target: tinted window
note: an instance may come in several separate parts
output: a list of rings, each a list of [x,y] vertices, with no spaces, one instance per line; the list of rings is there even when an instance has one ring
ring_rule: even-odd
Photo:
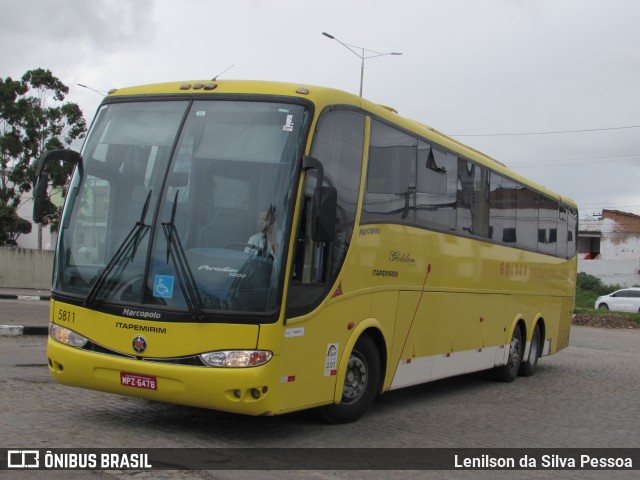
[[[440,146],[415,138],[385,124],[372,120],[369,161],[362,219],[362,223],[391,222],[406,223],[429,229],[448,231],[490,239],[495,242],[568,259],[576,255],[577,211],[470,160],[462,158]]]
[[[338,207],[335,231],[335,239],[332,243],[331,268],[331,274],[336,275],[343,261],[350,243],[354,226],[360,185],[364,138],[364,116],[356,112],[345,110],[336,110],[324,114],[320,120],[317,133],[312,146],[311,155],[321,161],[324,167],[324,184],[337,188],[338,198]]]
[[[576,255],[576,251],[577,246],[576,241],[577,237],[578,217],[578,211],[572,208],[567,208],[568,215],[567,230],[567,257],[572,258]]]
[[[519,186],[517,196],[516,233],[518,241],[518,245],[524,248],[533,250],[537,250],[539,236],[538,227],[538,203],[537,205],[538,196],[535,192],[523,186]]]
[[[391,222],[395,221],[410,222],[414,220],[414,212],[416,181],[417,143],[416,139],[400,131],[374,120],[371,123],[371,135],[369,151],[369,163],[363,211],[363,222]]]
[[[557,252],[558,256],[563,257],[567,257],[568,240],[567,209],[564,205],[559,205],[559,215],[557,227],[557,239],[558,237]]]
[[[503,177],[494,173],[491,175],[490,210],[490,224],[491,238],[497,242],[508,243],[517,243],[516,226],[517,192],[517,184],[511,180]]]
[[[538,250],[542,253],[557,255],[558,211],[558,204],[554,201],[545,197],[540,197],[538,203],[539,207],[538,246]]]
[[[415,199],[415,219],[417,224],[424,227],[437,228],[448,230],[455,230],[456,222],[457,175],[458,167],[457,156],[451,153],[430,145],[420,140],[418,148],[417,177]]]
[[[324,113],[320,118],[310,154],[323,163],[324,171],[324,185],[336,187],[337,193],[337,211],[334,241],[330,243],[316,243],[311,240],[312,206],[312,198],[317,178],[314,171],[308,172],[305,184],[301,218],[297,229],[292,276],[288,305],[291,314],[302,314],[315,306],[325,295],[327,290],[339,272],[348,250],[350,244],[354,226],[360,185],[365,126],[364,116],[357,112],[346,110],[335,110]]]
[[[485,237],[489,237],[489,182],[490,172],[486,169],[472,162],[459,158],[458,167],[457,215],[457,230],[462,233],[468,233],[479,236]]]

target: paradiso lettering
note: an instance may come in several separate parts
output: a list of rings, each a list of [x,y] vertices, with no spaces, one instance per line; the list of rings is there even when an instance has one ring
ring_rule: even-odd
[[[234,269],[230,267],[212,267],[208,265],[202,265],[197,269],[199,270],[212,271],[224,273],[227,273],[229,277],[246,278],[247,274],[239,273],[237,269]]]

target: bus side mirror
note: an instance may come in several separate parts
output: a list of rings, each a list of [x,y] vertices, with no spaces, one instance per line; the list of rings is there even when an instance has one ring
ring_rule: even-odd
[[[33,218],[34,222],[38,223],[42,223],[44,219],[44,212],[46,204],[48,183],[50,177],[48,173],[45,172],[40,174],[36,181],[37,181],[36,186],[34,192],[34,203]]]
[[[337,192],[336,188],[327,186],[318,186],[314,192],[312,210],[312,228],[311,235],[313,241],[321,243],[328,243],[334,241],[334,233],[336,220],[337,204]]]
[[[37,223],[42,223],[47,199],[47,189],[50,175],[43,171],[46,164],[51,161],[55,161],[70,162],[74,164],[81,164],[82,158],[80,154],[73,150],[58,149],[48,151],[42,156],[37,165],[36,172],[34,196],[34,201],[33,220]]]

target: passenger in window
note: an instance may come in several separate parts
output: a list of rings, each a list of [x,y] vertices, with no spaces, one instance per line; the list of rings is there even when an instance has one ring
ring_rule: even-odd
[[[257,223],[258,232],[250,237],[244,250],[244,252],[274,260],[278,254],[279,246],[276,236],[278,228],[276,221],[275,206],[271,205],[268,210],[263,210],[258,214]]]

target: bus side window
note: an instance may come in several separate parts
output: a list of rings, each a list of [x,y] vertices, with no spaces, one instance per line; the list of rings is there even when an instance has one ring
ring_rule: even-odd
[[[457,207],[457,230],[462,233],[466,233],[487,238],[491,237],[490,236],[489,214],[490,174],[489,170],[479,165],[462,158],[460,158],[458,164],[458,184]]]
[[[578,216],[578,212],[576,209],[568,207],[567,210],[568,214],[567,233],[567,258],[572,258],[576,255],[577,251],[577,246],[576,242],[577,238]]]
[[[379,121],[371,120],[371,135],[369,149],[369,159],[363,209],[361,222],[365,224],[396,222],[403,223],[415,223],[416,183],[416,164],[418,156],[418,143],[417,139]]]
[[[311,156],[319,160],[324,166],[324,181],[322,185],[335,187],[337,191],[337,216],[333,242],[329,244],[312,242],[311,237],[311,214],[312,200],[317,178],[314,170],[307,171],[303,197],[302,212],[297,229],[290,292],[287,306],[293,314],[300,314],[316,306],[324,297],[338,275],[346,257],[353,233],[359,192],[364,140],[365,118],[363,114],[351,110],[333,109],[324,112],[319,120],[311,150]]]
[[[567,226],[567,209],[564,205],[560,204],[559,207],[559,216],[557,232],[557,253],[559,257],[563,258],[567,258],[567,249],[568,245],[567,240],[567,235],[568,231]]]
[[[418,156],[416,200],[416,222],[418,226],[425,228],[434,228],[452,231],[456,229],[457,174],[458,168],[458,159],[456,155],[422,141],[418,142]]]
[[[526,249],[536,251],[538,246],[538,218],[539,214],[538,199],[539,197],[536,192],[519,184],[517,195],[516,235],[518,240],[518,247]]]
[[[490,229],[491,237],[494,241],[502,243],[515,244],[518,240],[516,232],[517,187],[515,182],[492,172],[491,176],[490,211]]]

